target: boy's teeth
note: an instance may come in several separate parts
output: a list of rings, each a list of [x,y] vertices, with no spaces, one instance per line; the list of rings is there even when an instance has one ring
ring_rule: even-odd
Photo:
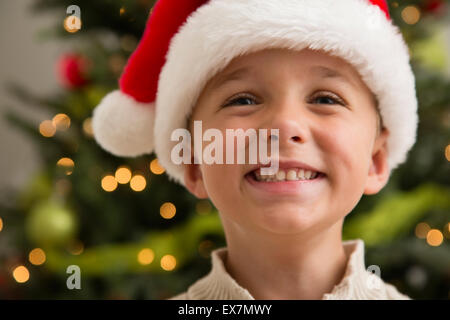
[[[256,180],[261,181],[289,181],[304,180],[308,180],[316,178],[319,173],[302,169],[292,168],[294,169],[279,169],[277,173],[272,175],[261,175],[260,169],[254,171],[255,173]]]
[[[290,170],[287,172],[286,179],[289,180],[298,180],[298,177],[296,171],[292,170]]]
[[[310,171],[305,171],[304,175],[305,179],[310,179],[312,174],[312,172]]]
[[[284,171],[280,170],[276,173],[276,177],[278,181],[281,181],[285,179],[286,177],[286,173]]]

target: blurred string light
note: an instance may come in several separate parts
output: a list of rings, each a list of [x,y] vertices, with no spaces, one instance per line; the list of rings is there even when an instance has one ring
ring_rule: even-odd
[[[0,218],[0,233],[2,231],[3,227],[3,221],[1,217]]]
[[[174,204],[170,202],[167,202],[160,206],[160,215],[165,219],[170,219],[174,217],[176,212],[176,208]]]
[[[139,192],[145,189],[147,183],[145,177],[141,174],[136,172],[133,176],[130,181],[130,186],[133,191]]]
[[[392,5],[392,7],[397,8],[398,8],[399,5],[398,2],[393,2]]]
[[[421,14],[419,9],[417,6],[409,5],[411,6],[406,6],[401,12],[401,16],[405,23],[412,25],[416,24],[420,19]]]
[[[57,163],[57,166],[62,168],[63,169],[64,169],[66,175],[71,175],[73,171],[74,167],[75,164],[73,160],[67,157],[62,157],[64,158],[59,159]]]
[[[39,131],[42,136],[49,138],[49,137],[53,137],[56,132],[56,128],[52,120],[45,120],[41,122],[39,126]]]
[[[21,265],[20,265],[13,270],[13,277],[17,283],[23,283],[29,280],[30,275],[28,270],[25,266]]]
[[[450,162],[450,143],[445,149],[445,156],[448,162],[449,160]]]
[[[153,174],[158,175],[159,175],[165,172],[165,170],[159,163],[157,159],[155,159],[151,161],[150,166],[150,170]]]
[[[415,229],[415,233],[418,238],[420,239],[424,239],[428,236],[427,235],[431,228],[430,227],[427,223],[421,222],[422,223],[418,223]]]
[[[146,188],[147,182],[144,176],[137,170],[132,176],[131,170],[128,166],[124,165],[118,167],[114,174],[115,175],[107,174],[102,178],[101,183],[102,189],[108,192],[111,192],[117,189],[118,183],[123,184],[129,183],[132,190],[138,192],[142,191]]]
[[[115,178],[118,183],[123,184],[130,182],[132,175],[130,168],[127,166],[121,166],[116,170],[115,174]]]
[[[442,244],[443,240],[443,235],[441,231],[437,229],[431,229],[427,234],[427,243],[431,246],[439,246]]]
[[[154,259],[154,253],[151,249],[147,248],[143,248],[145,249],[140,250],[137,257],[138,262],[143,265],[147,265],[151,263]]]
[[[46,256],[44,251],[40,248],[34,248],[29,254],[29,261],[34,265],[42,265],[46,260]]]
[[[177,261],[176,263],[176,258],[172,255],[166,255],[162,257],[160,261],[161,268],[167,271],[171,271],[175,268]]]
[[[71,121],[69,116],[65,114],[61,113],[56,115],[55,115],[52,120],[54,127],[58,130],[66,130],[70,127]]]
[[[119,11],[119,14],[122,16],[126,11],[124,7],[121,7]]]
[[[55,115],[52,120],[45,120],[40,123],[39,127],[39,131],[41,135],[48,138],[54,136],[57,130],[63,130],[61,131],[67,130],[70,126],[71,121],[69,116],[65,115],[67,114],[60,113],[60,114]]]
[[[112,192],[113,191],[117,188],[118,184],[114,176],[109,174],[103,177],[101,181],[101,185],[102,189],[108,192]]]
[[[93,137],[92,120],[92,118],[90,117],[84,120],[82,125],[84,134],[89,137]]]

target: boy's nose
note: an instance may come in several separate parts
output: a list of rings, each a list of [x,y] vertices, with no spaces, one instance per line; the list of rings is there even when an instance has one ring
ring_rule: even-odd
[[[279,136],[272,135],[271,138],[278,139],[279,147],[282,148],[294,144],[305,143],[308,139],[308,121],[304,111],[302,113],[302,106],[298,103],[292,103],[288,106],[284,105],[278,105],[278,107],[274,107],[268,115],[266,128],[271,129],[279,129]]]

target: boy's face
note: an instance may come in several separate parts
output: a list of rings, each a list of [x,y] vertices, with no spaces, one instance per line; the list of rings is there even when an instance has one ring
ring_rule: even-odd
[[[377,113],[373,96],[354,68],[343,60],[318,51],[306,49],[298,52],[281,49],[267,49],[236,58],[221,72],[209,81],[201,93],[192,114],[189,130],[193,134],[193,120],[201,120],[203,132],[212,127],[221,130],[225,145],[226,129],[269,129],[279,129],[279,155],[281,159],[296,160],[308,165],[322,173],[322,177],[311,180],[296,181],[295,192],[272,192],[258,186],[256,181],[250,182],[248,173],[256,165],[248,163],[248,155],[245,164],[186,164],[185,183],[190,192],[200,198],[210,198],[221,214],[222,218],[238,226],[280,234],[291,234],[308,231],[315,232],[340,222],[356,205],[363,194],[377,193],[387,182],[389,175],[386,146],[388,132],[384,129],[377,133]],[[243,67],[249,69],[234,76],[232,81],[219,85],[224,76]],[[223,157],[225,162],[227,150],[224,146]],[[246,140],[246,156],[248,153],[248,140]],[[204,149],[211,142],[203,142]]]

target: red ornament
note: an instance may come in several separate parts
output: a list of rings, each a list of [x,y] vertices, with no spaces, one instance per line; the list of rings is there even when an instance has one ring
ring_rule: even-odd
[[[70,89],[77,89],[82,87],[88,83],[88,77],[89,61],[84,57],[80,55],[76,54],[65,54],[58,60],[57,67],[57,71],[60,81],[62,85]]]

